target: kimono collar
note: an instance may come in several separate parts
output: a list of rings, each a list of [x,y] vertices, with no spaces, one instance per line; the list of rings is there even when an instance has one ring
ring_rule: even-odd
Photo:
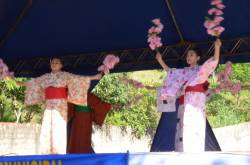
[[[196,65],[192,67],[190,66],[189,68],[192,70],[197,70],[199,67],[199,65]]]
[[[59,71],[54,73],[53,72],[49,73],[52,75],[56,75],[61,73],[63,71]]]

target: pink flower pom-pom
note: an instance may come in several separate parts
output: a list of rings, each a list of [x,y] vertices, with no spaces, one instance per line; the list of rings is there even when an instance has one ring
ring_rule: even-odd
[[[108,69],[113,69],[115,65],[119,63],[119,58],[111,54],[109,55],[107,55],[104,60],[103,63]]]
[[[111,68],[112,70],[115,66],[116,65],[118,64],[120,60],[119,61],[119,57],[114,56],[116,55],[110,54],[106,56],[103,62],[103,65],[99,66],[97,70],[104,73],[104,74],[108,74],[110,71]]]
[[[161,38],[158,36],[162,31],[164,27],[162,23],[161,23],[159,18],[155,19],[153,19],[152,22],[153,22],[155,26],[152,26],[148,31],[148,38],[147,42],[149,43],[149,46],[151,50],[155,50],[160,47],[162,46]]]
[[[148,38],[149,46],[152,50],[156,50],[155,49],[162,46],[161,38],[159,36],[153,35]]]
[[[224,19],[222,16],[224,14],[222,10],[223,8],[224,10],[225,6],[222,2],[222,0],[212,0],[210,4],[214,6],[212,8],[208,10],[208,14],[211,15],[213,15],[213,19],[209,18],[204,22],[204,26],[205,26],[209,35],[218,37],[222,34],[221,33],[226,29],[220,25],[221,23]]]

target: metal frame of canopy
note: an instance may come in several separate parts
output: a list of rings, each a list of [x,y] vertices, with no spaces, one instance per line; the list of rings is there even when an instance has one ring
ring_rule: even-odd
[[[88,70],[81,72],[85,74],[91,70],[95,70],[100,65],[105,54],[113,53],[119,56],[122,62],[115,68],[114,72],[121,72],[126,71],[126,67],[130,65],[130,70],[137,70],[156,69],[160,67],[157,62],[154,58],[154,52],[147,48],[142,48],[136,49],[114,51],[93,53],[71,54],[62,56],[66,70],[70,70],[70,68],[74,68],[74,70],[78,70],[84,66],[88,66]],[[159,50],[162,52],[163,57],[171,67],[180,67],[184,66],[185,60],[185,55],[188,49],[193,46],[203,47],[202,51],[204,55],[202,58],[202,61],[206,60],[208,57],[212,56],[213,50],[213,42],[200,42],[192,43],[188,42],[174,45],[164,46]],[[223,40],[224,46],[223,44],[221,52],[222,54],[221,59],[221,63],[224,63],[228,60],[233,60],[238,62],[242,62],[246,61],[245,58],[249,58],[250,52],[250,38],[237,38],[235,39],[227,40]],[[36,58],[16,59],[8,59],[5,61],[11,60],[10,67],[14,69],[13,71],[19,76],[37,75],[45,71],[48,67],[48,62],[51,57],[34,57]],[[245,50],[241,50],[244,46]],[[138,67],[139,63],[142,67]],[[245,49],[249,49],[247,52]]]

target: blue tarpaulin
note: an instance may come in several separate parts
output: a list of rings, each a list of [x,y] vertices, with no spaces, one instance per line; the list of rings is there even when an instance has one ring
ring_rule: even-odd
[[[154,58],[154,53],[148,49],[147,42],[147,30],[152,25],[150,21],[155,18],[160,18],[166,27],[161,35],[164,45],[161,50],[164,58],[171,67],[179,67],[184,65],[184,55],[187,49],[192,45],[197,45],[202,51],[205,59],[212,55],[211,46],[214,39],[206,34],[206,30],[203,25],[208,10],[211,6],[209,0],[200,1],[196,0],[182,1],[184,0],[136,0],[119,1],[115,0],[102,1],[96,0],[76,0],[72,1],[64,0],[0,0],[0,55],[8,64],[17,76],[34,76],[48,71],[48,61],[51,56],[62,56],[65,64],[65,70],[76,73],[89,74],[96,72],[96,69],[101,63],[105,54],[110,53],[116,53],[121,59],[120,65],[116,67],[115,72],[124,71],[129,71],[158,68],[160,67]],[[226,0],[225,3],[224,15],[225,19],[222,24],[227,29],[221,36],[223,43],[221,63],[230,60],[237,62],[245,62],[250,61],[250,23],[248,19],[250,16],[250,0]]]
[[[188,164],[197,165],[233,165],[237,164],[244,165],[249,165],[250,161],[250,156],[246,154],[232,153],[218,153],[214,152],[189,154],[190,153],[175,153],[168,152],[164,153],[129,153],[111,154],[113,153],[107,154],[95,154],[63,155],[49,155],[27,156],[10,156],[0,157],[0,164],[9,165],[73,165],[77,164],[88,165],[152,165],[156,164],[163,165],[173,164],[178,165]]]

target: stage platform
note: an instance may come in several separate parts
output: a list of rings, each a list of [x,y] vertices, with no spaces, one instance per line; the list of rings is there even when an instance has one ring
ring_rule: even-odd
[[[124,153],[102,154],[78,154],[56,155],[45,155],[23,156],[0,156],[0,165],[77,165],[137,165],[250,165],[250,153],[239,153],[241,152],[233,153],[214,152],[196,153],[188,153],[166,152],[159,152],[151,153]]]

